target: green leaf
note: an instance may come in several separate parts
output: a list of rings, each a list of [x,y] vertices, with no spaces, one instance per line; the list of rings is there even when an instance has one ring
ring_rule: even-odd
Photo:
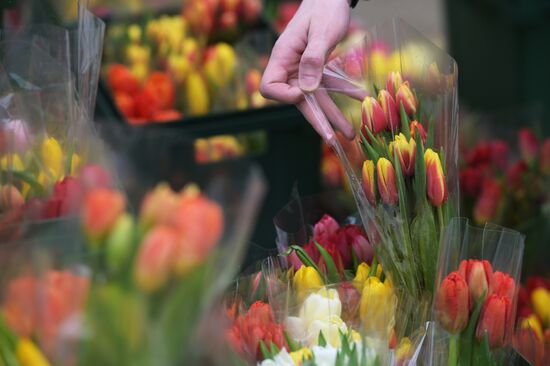
[[[274,342],[271,342],[270,345],[270,350],[272,355],[275,356],[280,352],[280,350]]]
[[[322,276],[322,274],[319,268],[311,258],[304,250],[302,247],[296,245],[292,245],[287,252],[289,254],[293,251],[295,251],[298,257],[305,266],[312,267]]]
[[[29,172],[23,171],[19,171],[8,169],[2,169],[0,172],[3,181],[7,180],[10,175],[14,178],[22,181],[26,183],[30,186],[32,190],[36,192],[37,195],[42,195],[45,193],[44,188]]]
[[[290,350],[290,352],[294,352],[300,350],[300,345],[291,338],[286,330],[284,330],[284,335]]]
[[[321,347],[326,347],[327,343],[327,342],[324,335],[322,331],[319,332],[318,341],[318,345]]]
[[[461,352],[459,357],[460,361],[460,364],[468,365],[472,364],[473,343],[475,335],[475,331],[482,306],[486,296],[486,290],[480,297],[476,302],[473,310],[470,317],[468,324],[466,328],[461,334],[461,339],[460,348]]]
[[[260,347],[262,355],[264,358],[265,359],[271,359],[273,356],[270,352],[263,340],[260,340]]]
[[[435,133],[433,124],[432,119],[426,119],[428,120],[428,124],[427,129],[428,127],[427,135],[426,146],[431,147],[429,146],[433,146],[434,142],[434,133]]]
[[[377,257],[375,256],[372,261],[371,264],[371,266],[368,277],[375,277],[377,272],[378,262]]]
[[[352,259],[354,272],[357,272],[357,269],[360,263],[359,262],[358,257],[355,251],[352,246]]]
[[[416,202],[422,202],[427,201],[426,194],[426,171],[424,157],[424,148],[420,134],[417,134],[415,139],[416,145],[415,170],[414,183]]]
[[[70,176],[71,174],[72,160],[74,153],[75,148],[74,144],[70,144],[69,148],[67,152],[67,158],[65,164],[65,174],[66,176]]]
[[[405,183],[404,177],[402,172],[399,160],[397,155],[395,153],[393,161],[395,167],[396,179],[399,201],[399,214],[401,217],[405,238],[404,239],[408,241],[410,240],[409,221],[408,215],[409,211],[407,199],[407,189]]]
[[[328,280],[332,283],[336,283],[340,281],[340,276],[337,268],[332,257],[319,243],[315,242],[315,244],[324,260],[327,268],[327,272]]]
[[[361,137],[363,144],[364,149],[366,154],[368,158],[376,162],[379,159],[380,155],[373,145],[367,139],[361,131]],[[373,138],[371,138],[371,141],[373,141]]]
[[[401,129],[407,140],[409,140],[411,136],[410,127],[410,121],[408,116],[403,105],[403,103],[400,103],[400,109],[401,125]]]

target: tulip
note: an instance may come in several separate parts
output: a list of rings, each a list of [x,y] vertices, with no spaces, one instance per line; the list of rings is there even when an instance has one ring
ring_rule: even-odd
[[[306,295],[315,290],[323,286],[323,281],[320,276],[318,272],[312,267],[302,265],[298,271],[294,274],[293,281],[294,290],[295,289],[299,299],[304,299]]]
[[[188,77],[185,85],[186,101],[186,105],[188,106],[190,114],[198,115],[207,113],[209,110],[209,97],[207,88],[205,83],[203,79],[200,74],[196,72],[191,72]]]
[[[20,152],[25,151],[29,146],[31,137],[26,123],[24,121],[17,119],[10,119],[5,121],[2,130],[7,134],[9,150]]]
[[[485,180],[483,183],[482,189],[474,208],[474,219],[478,224],[482,224],[492,220],[496,217],[499,209],[502,198],[502,188],[500,183],[496,180],[491,178]]]
[[[47,201],[43,214],[43,218],[47,219],[54,218],[76,214],[80,208],[83,193],[80,181],[72,177],[67,177],[54,185],[54,190],[52,196]]]
[[[417,132],[419,133],[422,140],[425,144],[427,137],[427,133],[424,128],[422,124],[415,120],[416,121],[412,121],[410,125],[410,129],[411,137],[416,140]]]
[[[374,177],[374,162],[371,160],[366,160],[363,164],[362,174],[363,188],[365,192],[367,199],[373,206],[376,202],[376,185]]]
[[[540,319],[545,327],[548,328],[550,327],[550,291],[543,288],[536,288],[531,294],[531,300],[533,309]]]
[[[128,214],[123,214],[118,219],[114,225],[112,231],[108,236],[106,242],[107,251],[106,252],[106,263],[109,270],[116,273],[124,266],[131,253],[134,237],[135,224],[132,216]]]
[[[386,85],[386,88],[392,97],[395,99],[400,86],[403,84],[403,80],[400,72],[396,71],[393,71],[389,73],[389,74]]]
[[[354,285],[348,282],[346,282],[338,286],[338,292],[339,296],[342,301],[342,318],[347,324],[357,318],[356,317],[359,308],[361,293]]]
[[[534,290],[537,288],[541,287],[550,290],[550,281],[544,277],[538,276],[529,276],[526,282],[526,289],[528,290],[529,294]]]
[[[522,160],[521,159],[507,169],[506,176],[508,181],[511,187],[516,190],[520,188],[524,181],[526,176],[526,173],[529,169],[526,162]]]
[[[439,155],[431,149],[427,149],[424,156],[426,167],[427,193],[429,199],[432,205],[436,206],[441,206],[447,200],[448,196],[446,181]]]
[[[151,94],[155,95],[157,103],[159,109],[164,110],[174,108],[176,90],[174,85],[171,79],[166,73],[155,71],[147,78],[144,84],[144,90],[149,90]]]
[[[8,211],[13,209],[17,209],[21,207],[26,203],[23,196],[15,186],[11,185],[5,185],[0,187],[0,211]]]
[[[476,331],[476,337],[481,342],[487,333],[490,348],[499,348],[505,345],[507,341],[507,337],[511,323],[511,304],[511,300],[507,297],[500,296],[496,294],[492,294],[486,298],[481,311]]]
[[[492,276],[489,288],[491,294],[496,294],[500,296],[507,297],[512,301],[514,299],[516,287],[515,282],[513,278],[507,274],[496,270]]]
[[[312,351],[308,348],[301,348],[300,350],[296,351],[290,353],[290,356],[294,365],[298,365],[298,366],[302,365],[302,362],[307,361],[312,359],[313,355]]]
[[[396,365],[399,366],[408,365],[407,361],[412,357],[414,352],[414,348],[413,344],[409,338],[408,337],[404,337],[400,342],[398,347],[397,347],[395,355],[396,361]]]
[[[126,203],[125,197],[118,191],[102,188],[88,192],[85,198],[82,210],[82,222],[85,232],[92,241],[101,240],[111,229],[118,219],[123,214]]]
[[[537,137],[531,129],[527,128],[521,128],[518,134],[519,136],[519,147],[522,158],[527,164],[531,165],[535,160],[539,152],[539,141]]]
[[[179,197],[166,183],[161,183],[156,186],[155,189],[147,193],[142,202],[140,212],[139,220],[141,225],[146,228],[154,225],[158,223],[165,224],[169,223],[172,215],[179,205]]]
[[[252,23],[257,21],[262,11],[262,2],[259,0],[242,0],[241,7],[241,12],[244,19],[247,23]]]
[[[160,110],[160,100],[157,96],[155,92],[151,87],[147,89],[143,89],[137,93],[134,100],[135,102],[135,111],[136,117],[143,118],[148,122],[152,120],[152,116]]]
[[[56,139],[52,137],[45,139],[42,144],[41,149],[41,154],[44,165],[54,173],[56,178],[62,176],[64,171],[64,161],[63,152],[60,145]]]
[[[236,61],[236,55],[233,47],[225,43],[219,43],[207,50],[206,59],[204,69],[208,80],[217,88],[223,88],[232,80],[235,73]]]
[[[314,225],[313,232],[313,239],[317,242],[323,246],[328,246],[335,243],[338,239],[339,232],[340,226],[336,220],[331,216],[326,214]]]
[[[109,173],[99,165],[89,164],[82,167],[78,176],[84,191],[88,191],[97,188],[106,188],[110,187],[112,183],[111,178]]]
[[[460,171],[460,185],[461,189],[467,197],[476,198],[481,190],[482,176],[483,173],[481,169],[474,167],[466,167]]]
[[[190,60],[182,54],[176,54],[174,55],[170,55],[168,59],[168,66],[167,64],[169,74],[173,78],[176,83],[183,83],[191,70],[192,66]]]
[[[251,69],[247,72],[246,77],[246,89],[249,95],[259,90],[262,74],[258,69]]]
[[[398,195],[396,183],[395,178],[395,171],[393,166],[390,161],[385,158],[380,158],[377,163],[377,178],[378,188],[381,198],[384,203],[389,205],[393,205],[397,204],[398,200]]]
[[[508,156],[510,148],[507,142],[500,140],[495,140],[490,143],[491,157],[491,161],[495,164],[501,169],[505,169],[508,164]]]
[[[363,262],[363,263],[359,264],[358,268],[357,268],[355,277],[353,281],[354,286],[361,292],[365,283],[370,276],[371,268],[367,263]],[[382,267],[378,263],[375,275],[378,278],[380,278],[382,273]]]
[[[442,282],[436,296],[435,303],[437,317],[442,327],[451,333],[458,333],[465,329],[468,323],[469,317],[469,290],[465,279],[457,272],[451,272]]]
[[[396,135],[394,141],[390,143],[390,152],[397,157],[400,163],[401,169],[404,175],[409,176],[413,175],[415,166],[416,150],[416,141],[412,138],[407,141],[406,137],[401,133],[398,135]]]
[[[51,364],[49,362],[40,350],[29,338],[23,338],[18,341],[15,352],[17,360],[20,366],[48,366]]]
[[[368,134],[366,130],[367,128],[371,133],[376,134],[386,129],[388,125],[384,111],[376,99],[372,97],[368,96],[363,100],[361,109],[362,111],[362,125],[363,133],[367,138]]]
[[[378,100],[381,107],[384,113],[387,123],[392,131],[398,131],[400,123],[399,111],[394,99],[389,92],[385,90],[381,90],[378,95]]]
[[[348,246],[351,245],[351,249],[354,254],[359,262],[371,262],[374,255],[374,250],[372,246],[368,240],[362,228],[356,225],[347,225],[341,230],[343,235],[345,235],[345,242]],[[347,257],[342,259],[347,260]]]
[[[376,277],[370,277],[365,281],[361,296],[360,308],[359,312],[362,323],[367,334],[380,335],[384,337],[388,337],[395,323],[395,313],[397,302],[396,297],[391,286],[382,282]]]
[[[397,91],[395,99],[399,109],[402,104],[405,110],[405,111],[409,116],[413,116],[416,112],[418,104],[415,96],[410,87],[408,82],[403,82],[399,87]]]
[[[22,171],[26,168],[21,158],[18,154],[8,154],[0,159],[0,166],[2,169],[16,171]]]
[[[514,338],[514,348],[527,360],[533,365],[543,365],[544,347],[544,334],[539,320],[535,315],[531,315],[522,319],[521,318],[519,329]]]
[[[125,65],[119,64],[112,64],[108,69],[108,73],[107,77],[110,87],[116,92],[124,92],[130,95],[132,95],[139,90],[139,82]]]
[[[126,119],[134,118],[136,113],[135,110],[135,102],[133,97],[128,94],[124,92],[114,92],[114,100],[116,105],[118,109]]]
[[[173,267],[178,249],[178,236],[176,231],[170,227],[165,225],[159,225],[150,230],[143,240],[137,254],[134,270],[134,278],[138,287],[147,292],[154,292],[163,286],[168,280]]]
[[[472,308],[482,295],[487,295],[493,274],[493,270],[491,264],[485,260],[463,260],[460,264],[458,272],[466,281],[468,285],[470,296],[470,307]]]
[[[541,149],[540,158],[540,169],[542,173],[546,175],[550,175],[550,138],[547,138],[544,142]]]

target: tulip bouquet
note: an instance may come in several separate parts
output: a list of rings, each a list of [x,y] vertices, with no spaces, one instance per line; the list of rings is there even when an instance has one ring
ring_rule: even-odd
[[[369,31],[363,41],[343,52],[326,66],[321,90],[308,96],[309,107],[314,111],[320,129],[342,162],[351,186],[368,237],[386,273],[395,285],[413,298],[423,299],[427,311],[434,290],[438,247],[441,233],[457,209],[457,98],[456,87],[457,73],[455,61],[402,22],[394,21]],[[355,150],[342,146],[330,123],[341,128],[345,113],[351,119],[356,130],[355,144],[360,147],[362,159],[357,160]],[[328,92],[342,111],[335,114],[333,108],[325,113]],[[428,318],[428,310],[420,324]]]
[[[514,347],[521,355],[533,365],[537,366],[550,364],[550,282],[546,278],[534,276],[527,278],[525,286],[520,287],[518,299],[518,324],[514,340]]]
[[[465,365],[505,365],[511,352],[517,301],[519,277],[521,270],[524,237],[517,232],[488,224],[484,229],[470,227],[466,219],[453,219],[445,231],[440,250],[439,264],[433,310],[438,327],[434,349],[430,356],[432,364]]]
[[[259,52],[243,39],[239,42],[229,43],[217,40],[210,34],[218,7],[224,11],[219,20],[224,27],[235,28],[238,19],[234,12],[242,11],[244,18],[251,22],[255,20],[262,8],[258,0],[212,1],[186,1],[181,15],[163,15],[152,19],[143,24],[116,24],[110,27],[107,34],[107,46],[105,50],[105,76],[113,94],[115,103],[122,115],[132,124],[142,124],[150,122],[163,122],[179,120],[184,116],[196,116],[219,110],[252,108],[264,106],[267,102],[259,92],[259,85],[265,61],[261,59]]]

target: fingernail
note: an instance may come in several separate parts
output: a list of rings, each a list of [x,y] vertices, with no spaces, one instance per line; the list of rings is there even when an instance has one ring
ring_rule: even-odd
[[[305,91],[313,91],[317,89],[320,81],[319,78],[311,74],[307,74],[305,71],[303,76],[302,74],[299,79],[300,88]]]

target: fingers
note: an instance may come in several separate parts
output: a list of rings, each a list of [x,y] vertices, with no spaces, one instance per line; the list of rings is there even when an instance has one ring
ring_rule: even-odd
[[[314,93],[319,105],[334,128],[341,132],[346,138],[352,140],[355,136],[355,131],[352,125],[344,116],[341,111],[336,105],[328,94],[326,90],[318,90]]]
[[[277,60],[277,58],[272,56],[263,74],[260,86],[260,93],[265,97],[289,104],[295,104],[303,99],[303,94],[300,88],[289,85],[287,81],[288,79],[287,71],[281,66]]]
[[[322,127],[319,117],[314,111],[311,106],[308,102],[304,100],[304,101],[297,103],[296,106],[302,114],[319,135],[326,141],[328,142],[334,138],[334,134]]]
[[[299,70],[299,85],[302,90],[308,92],[316,90],[319,86],[321,81],[327,53],[330,47],[323,41],[314,39],[310,35],[310,38],[306,48],[303,53],[300,61]]]

